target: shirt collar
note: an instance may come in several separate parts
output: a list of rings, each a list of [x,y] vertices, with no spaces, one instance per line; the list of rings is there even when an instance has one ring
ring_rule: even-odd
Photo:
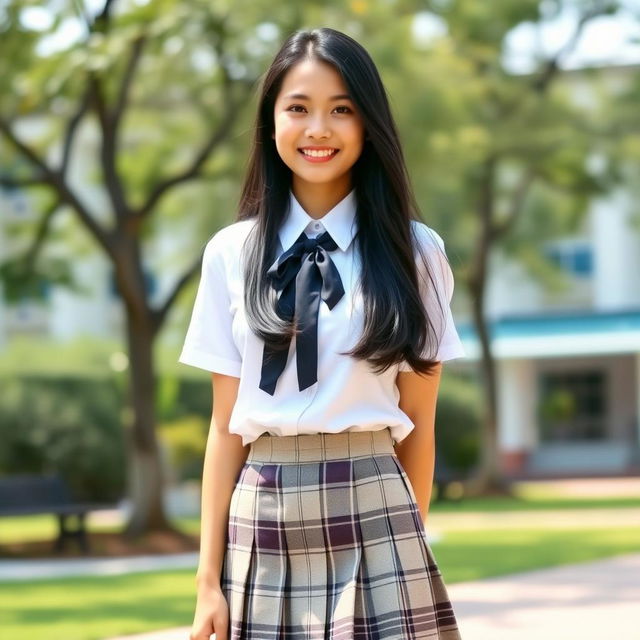
[[[346,251],[357,232],[357,225],[356,212],[357,204],[355,188],[321,218],[317,219],[329,233],[341,250]],[[288,214],[279,231],[279,237],[284,251],[288,250],[310,223],[317,221],[309,215],[300,204],[290,188],[290,197]]]

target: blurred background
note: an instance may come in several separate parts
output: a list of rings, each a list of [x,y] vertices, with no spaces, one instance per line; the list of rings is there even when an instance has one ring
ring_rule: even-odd
[[[0,589],[2,626],[24,638],[103,638],[188,624],[192,621],[203,457],[211,412],[210,374],[177,363],[198,283],[202,248],[214,232],[233,221],[250,140],[259,81],[283,40],[295,29],[328,26],[347,32],[369,50],[386,84],[424,221],[443,237],[455,277],[454,318],[469,357],[446,364],[438,403],[436,479],[426,534],[453,593],[459,583],[640,552],[640,61],[640,6],[637,1],[527,0],[373,0],[288,2],[195,0],[0,1]],[[572,637],[561,624],[553,638]]]

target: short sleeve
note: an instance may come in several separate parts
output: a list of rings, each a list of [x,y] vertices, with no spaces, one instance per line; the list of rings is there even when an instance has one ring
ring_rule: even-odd
[[[434,360],[445,361],[466,356],[466,352],[456,329],[450,305],[453,296],[454,286],[454,276],[448,261],[443,240],[435,231],[423,223],[417,223],[418,231],[417,235],[420,242],[426,247],[434,283],[424,273],[424,268],[421,258],[417,258],[421,292],[427,311],[431,311],[433,322],[440,338]],[[405,360],[399,364],[399,371],[412,371],[411,367]],[[431,354],[427,344],[421,357],[426,358]],[[438,298],[442,305],[441,309]]]
[[[201,275],[189,325],[178,362],[211,371],[240,378],[242,357],[233,339],[232,326],[233,316],[231,311],[227,272],[225,265],[220,238],[217,233],[208,241],[203,253]]]

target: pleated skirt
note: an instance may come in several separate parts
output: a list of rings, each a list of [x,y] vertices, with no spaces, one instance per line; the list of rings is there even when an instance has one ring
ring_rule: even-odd
[[[389,428],[376,431],[306,434],[294,436],[272,436],[264,433],[253,442],[231,497],[227,542],[220,583],[230,608],[229,640],[461,640],[457,622],[443,579],[429,545],[410,482],[396,455]]]

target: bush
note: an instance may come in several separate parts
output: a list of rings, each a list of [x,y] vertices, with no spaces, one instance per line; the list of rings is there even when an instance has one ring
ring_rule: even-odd
[[[126,406],[123,377],[31,376],[17,378],[1,377],[0,382],[3,391],[0,397],[0,474],[58,472],[65,478],[81,499],[115,502],[125,494],[127,466],[122,416]],[[212,390],[209,381],[172,376],[160,377],[157,386],[158,437],[170,461],[176,481],[201,480],[206,441],[211,415]],[[442,380],[436,415],[436,436],[437,460],[455,471],[468,471],[478,460],[480,448],[480,399],[476,382],[446,373]]]
[[[159,380],[156,387],[158,400],[156,404],[158,421],[162,423],[171,422],[192,415],[200,415],[209,422],[212,410],[212,388],[210,379],[175,378],[174,376],[162,376]]]
[[[25,375],[19,378],[1,377],[0,382],[3,391],[0,397],[0,474],[33,473],[58,473],[65,478],[79,499],[111,502],[119,500],[126,492],[127,465],[122,416],[126,409],[125,382],[123,377]],[[174,376],[163,376],[158,380],[156,409],[159,423],[158,436],[175,468],[175,478],[180,481],[201,477],[207,433],[211,412],[211,384],[206,380],[179,379]]]
[[[175,475],[174,480],[178,482],[189,480],[201,480],[202,475],[209,421],[200,416],[190,415],[174,421],[161,424],[159,428],[159,437],[168,453],[171,465]]]
[[[479,460],[481,441],[480,433],[481,419],[481,400],[477,383],[462,376],[444,375],[441,382],[436,414],[436,442],[437,458],[452,470],[465,472],[470,470]]]
[[[4,379],[0,382],[3,391],[0,397],[0,474],[29,473],[58,473],[65,478],[79,499],[111,502],[119,499],[124,493],[126,475],[126,461],[120,415],[123,401],[115,382],[104,379],[92,379],[60,378],[35,378]]]

